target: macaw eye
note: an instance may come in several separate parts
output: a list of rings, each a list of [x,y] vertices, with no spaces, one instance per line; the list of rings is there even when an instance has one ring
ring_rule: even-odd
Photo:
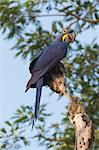
[[[63,32],[63,34],[67,34],[67,30],[65,29]]]

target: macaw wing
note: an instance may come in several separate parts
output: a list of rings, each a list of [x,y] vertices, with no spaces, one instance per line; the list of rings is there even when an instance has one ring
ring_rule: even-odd
[[[35,64],[43,52],[40,54],[40,55],[31,61],[29,68],[30,73],[32,74],[32,71],[35,65]]]
[[[46,72],[48,72],[60,62],[60,60],[62,60],[65,56],[67,52],[67,46],[69,46],[65,43],[54,43],[46,49],[36,62],[32,70],[31,69],[32,74],[31,83],[34,84],[36,83],[38,79],[42,77]]]

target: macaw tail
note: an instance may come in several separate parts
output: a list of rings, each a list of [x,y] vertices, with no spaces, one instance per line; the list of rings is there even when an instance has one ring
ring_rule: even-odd
[[[43,78],[41,78],[37,81],[36,86],[36,97],[35,106],[34,115],[32,128],[33,130],[34,122],[38,117],[38,115],[40,104],[41,93],[43,84]]]

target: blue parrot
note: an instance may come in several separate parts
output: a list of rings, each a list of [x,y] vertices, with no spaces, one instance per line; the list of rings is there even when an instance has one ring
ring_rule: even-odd
[[[36,88],[36,94],[35,109],[34,113],[33,126],[34,124],[34,119],[35,121],[38,117],[38,115],[40,104],[40,100],[42,88],[43,85],[46,85],[45,80],[46,77],[53,69],[54,68],[59,65],[61,60],[65,57],[67,53],[67,49],[69,45],[69,43],[73,42],[75,39],[75,34],[73,30],[69,30],[65,29],[55,40],[52,44],[45,49],[41,55],[30,63],[30,67],[29,68],[31,75],[31,77],[27,84],[25,92],[27,92],[29,88],[37,87]]]

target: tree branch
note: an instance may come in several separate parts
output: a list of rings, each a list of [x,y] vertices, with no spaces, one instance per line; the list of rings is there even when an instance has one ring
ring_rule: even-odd
[[[92,146],[94,138],[94,133],[92,121],[89,117],[84,111],[84,109],[83,105],[82,105],[77,97],[73,97],[68,110],[70,117],[69,115],[69,119],[71,123],[74,127],[75,131],[75,150],[92,150]]]
[[[76,18],[76,19],[84,21],[92,24],[96,24],[99,23],[99,19],[95,20],[91,20],[86,18],[83,18],[74,14],[70,12],[71,13],[67,13],[70,15]]]
[[[74,14],[70,12],[68,12],[67,15],[68,17],[69,15],[74,17],[78,20],[81,20],[92,24],[96,24],[99,23],[99,19],[95,20],[91,20],[86,18],[83,18]],[[45,14],[39,15],[39,14],[31,17],[34,17],[32,18],[39,17],[57,17],[66,16],[66,14]]]
[[[39,131],[39,136],[46,140],[46,141],[55,142],[61,142],[66,143],[65,139],[63,138],[58,138],[60,139],[56,138],[51,138],[47,137],[41,133]]]

